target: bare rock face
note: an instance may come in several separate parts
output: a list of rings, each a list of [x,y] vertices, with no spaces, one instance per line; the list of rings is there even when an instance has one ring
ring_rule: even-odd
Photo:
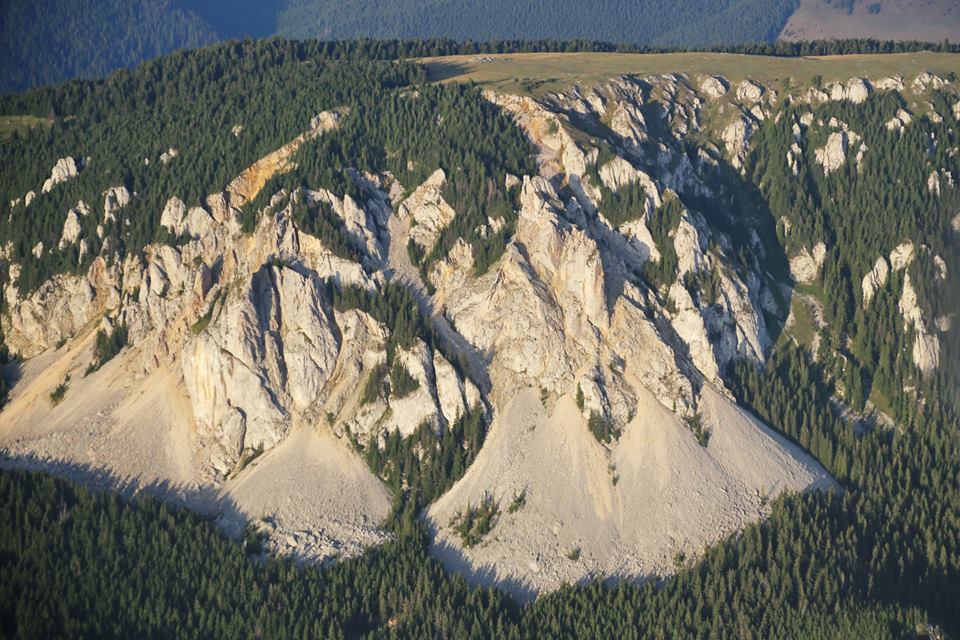
[[[217,317],[204,332],[185,345],[182,358],[184,380],[192,401],[198,432],[214,439],[221,447],[221,453],[212,461],[219,471],[227,471],[245,449],[271,448],[281,440],[289,428],[292,412],[304,412],[316,401],[335,364],[339,345],[323,303],[318,283],[289,269],[274,266],[262,268],[245,283],[237,297],[228,297]]]
[[[913,362],[922,372],[927,373],[936,369],[939,364],[941,348],[939,338],[933,333],[928,330],[918,303],[916,292],[912,284],[909,274],[906,274],[904,282],[903,291],[899,303],[899,309],[904,320],[905,326],[908,330],[912,328],[915,332],[915,338],[912,353]]]
[[[79,237],[81,231],[80,216],[85,215],[88,211],[85,204],[81,201],[77,206],[69,210],[66,217],[58,247],[61,251],[69,245],[75,244]]]
[[[184,220],[187,209],[185,204],[178,197],[172,197],[167,202],[161,215],[160,225],[166,228],[175,235],[180,235],[183,231]]]
[[[119,292],[117,286],[118,275],[116,267],[108,267],[103,258],[95,258],[86,276],[58,275],[44,283],[25,298],[21,299],[14,283],[7,286],[5,298],[10,306],[9,313],[2,316],[5,342],[13,352],[24,358],[30,358],[69,338],[94,318],[119,304]]]
[[[438,169],[399,206],[398,213],[401,218],[411,217],[411,226],[410,237],[422,250],[429,251],[433,247],[440,232],[453,220],[455,213],[442,197],[441,192],[446,182],[446,176],[442,169]]]
[[[754,124],[750,117],[745,115],[730,123],[724,130],[722,134],[722,138],[727,151],[731,158],[731,162],[734,168],[742,169],[748,152],[749,142],[755,131]]]
[[[826,255],[826,248],[825,244],[821,242],[814,246],[812,251],[804,249],[798,254],[790,259],[790,271],[795,281],[804,284],[811,284],[818,276]]]
[[[864,277],[862,281],[863,303],[864,309],[869,305],[876,292],[886,284],[890,269],[887,260],[881,255],[877,260],[873,268]]]
[[[82,167],[82,162],[78,163],[73,157],[68,157],[59,159],[51,171],[51,176],[42,184],[41,193],[48,193],[56,186],[72,179],[76,177]]]
[[[899,109],[896,115],[888,121],[885,124],[886,129],[895,132],[902,134],[903,129],[912,121],[912,117],[910,113],[903,109]]]
[[[761,85],[751,80],[744,80],[737,86],[737,100],[743,103],[755,103],[759,101],[763,95],[764,89]]]
[[[894,271],[901,271],[905,269],[913,262],[915,255],[915,248],[913,243],[909,241],[905,241],[892,250],[889,256],[889,260],[891,267]]]
[[[938,90],[943,88],[947,83],[944,79],[934,74],[927,72],[921,72],[914,80],[911,86],[917,93],[925,93],[930,90]]]
[[[104,216],[103,220],[104,224],[109,222],[116,221],[116,215],[119,210],[129,204],[131,197],[129,192],[125,186],[121,186],[113,187],[104,192]]]
[[[390,410],[384,417],[382,425],[385,432],[397,431],[403,437],[411,435],[422,425],[429,425],[436,430],[443,424],[443,418],[436,399],[435,378],[431,350],[422,340],[418,340],[410,350],[398,350],[395,356],[400,364],[417,383],[417,388],[412,392],[402,397],[397,396],[396,391],[392,389],[388,402]]]
[[[825,174],[829,174],[843,167],[846,162],[849,149],[860,142],[860,136],[852,131],[842,130],[831,133],[825,146],[815,150],[815,159],[823,168]]]
[[[712,99],[718,99],[724,96],[729,89],[729,85],[725,78],[718,76],[708,76],[701,81],[700,85],[700,89],[703,94]]]
[[[830,99],[836,101],[849,101],[855,104],[859,104],[865,102],[869,97],[872,87],[868,80],[861,78],[851,78],[845,85],[839,82],[832,83],[827,87],[830,92]]]

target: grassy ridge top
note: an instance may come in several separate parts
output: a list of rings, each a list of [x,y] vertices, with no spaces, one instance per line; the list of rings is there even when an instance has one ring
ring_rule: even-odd
[[[818,75],[826,82],[864,76],[876,79],[899,74],[908,80],[925,70],[939,75],[960,74],[960,54],[924,52],[896,54],[871,54],[794,58],[697,52],[692,53],[640,54],[598,53],[527,53],[504,55],[464,55],[421,59],[433,81],[475,82],[485,87],[504,92],[541,95],[546,92],[565,89],[576,84],[591,85],[609,78],[627,74],[648,75],[666,73],[675,73],[723,75],[733,82],[748,77],[760,80],[773,81],[792,79],[799,83],[808,83]]]

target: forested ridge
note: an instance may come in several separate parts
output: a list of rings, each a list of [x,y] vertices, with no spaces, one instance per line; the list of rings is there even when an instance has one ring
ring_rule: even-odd
[[[460,236],[474,245],[479,263],[490,264],[503,250],[511,228],[485,239],[474,231],[492,215],[511,219],[513,208],[506,205],[505,173],[520,174],[532,172],[532,148],[515,126],[472,87],[427,85],[424,69],[413,63],[371,59],[378,54],[350,44],[299,43],[276,40],[237,42],[169,56],[98,82],[74,82],[0,98],[0,113],[47,114],[53,124],[17,134],[4,143],[0,164],[0,213],[11,222],[0,229],[0,243],[13,242],[10,259],[23,265],[18,284],[21,292],[31,291],[55,273],[84,272],[98,254],[125,256],[154,241],[176,242],[159,227],[160,214],[169,198],[178,197],[189,206],[201,205],[208,194],[221,190],[247,166],[306,131],[311,118],[321,110],[342,109],[347,113],[339,130],[305,144],[297,154],[298,170],[274,179],[245,213],[251,217],[282,187],[328,188],[339,196],[364,197],[347,168],[392,172],[411,190],[438,167],[446,169],[449,179],[445,193],[463,215],[444,234],[443,248]],[[66,212],[83,200],[93,212],[80,217],[81,235],[90,244],[84,256],[76,243],[57,251]],[[77,177],[42,194],[39,189],[59,158],[74,157],[84,165]],[[122,185],[135,195],[115,222],[101,216],[105,188]],[[295,215],[342,252],[350,252],[336,228],[305,210]],[[158,159],[171,148],[178,153],[166,163]],[[38,194],[28,207],[24,196],[31,190]],[[37,259],[33,252],[40,242],[45,249]]]
[[[563,0],[559,1],[525,0],[518,2],[499,0],[483,3],[465,3],[458,0],[404,0],[387,5],[369,0],[334,2],[327,0],[293,0],[278,14],[278,31],[285,36],[340,39],[361,37],[412,38],[449,37],[458,40],[486,40],[494,38],[554,39],[589,38],[628,43],[697,46],[774,40],[798,4],[795,0],[722,0],[714,2],[691,0],[663,3],[648,0],[580,1]]]
[[[932,191],[928,181],[935,170],[958,174],[960,161],[951,149],[959,142],[960,123],[953,117],[949,97],[939,93],[932,97],[932,108],[947,116],[941,121],[919,116],[899,133],[891,132],[885,124],[907,105],[899,94],[890,92],[877,95],[861,105],[835,101],[814,109],[814,121],[841,123],[861,137],[866,148],[861,162],[847,162],[837,172],[825,173],[815,159],[816,150],[824,146],[833,127],[815,127],[802,143],[805,162],[799,163],[797,175],[792,175],[783,160],[795,138],[791,129],[800,116],[800,108],[787,109],[778,122],[767,123],[758,134],[751,175],[778,225],[779,240],[790,256],[821,241],[828,249],[821,274],[813,284],[797,289],[822,301],[826,324],[819,352],[828,364],[828,377],[838,381],[841,394],[858,412],[871,399],[903,422],[910,423],[918,417],[917,396],[903,389],[916,389],[927,402],[957,404],[957,341],[945,333],[940,370],[923,378],[910,358],[915,334],[904,329],[899,303],[907,277],[915,288],[924,319],[931,319],[955,314],[960,304],[952,277],[960,267],[960,248],[951,222],[960,205],[960,192],[945,184],[942,190]],[[904,271],[891,273],[889,281],[866,306],[861,282],[879,257],[885,257],[905,241],[917,246],[917,258]],[[942,260],[948,277],[940,277],[933,260]]]
[[[465,3],[460,0],[401,0],[384,4],[370,0],[138,0],[10,0],[0,5],[0,57],[5,63],[0,74],[0,91],[14,91],[75,78],[97,78],[180,49],[191,49],[234,38],[280,36],[304,39],[342,40],[351,38],[404,39],[411,50],[446,37],[445,45],[428,45],[448,52],[471,53],[487,41],[512,39],[528,50],[568,50],[571,40],[579,39],[578,49],[658,50],[715,47],[765,51],[847,52],[936,46],[917,43],[873,43],[861,39],[857,44],[773,42],[799,4],[799,0],[686,0],[666,4],[652,0],[603,2],[596,0],[586,2],[529,0],[510,2]]]

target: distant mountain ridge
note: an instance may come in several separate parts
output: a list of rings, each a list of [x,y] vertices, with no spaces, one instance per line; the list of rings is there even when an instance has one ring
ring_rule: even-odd
[[[948,5],[925,8],[920,17],[911,21],[909,30],[889,31],[889,23],[905,10],[897,0],[864,4],[864,0],[821,4],[821,0],[681,0],[666,5],[652,0],[520,1],[494,0],[484,3],[464,3],[460,0],[399,0],[386,4],[369,0],[237,0],[79,0],[69,3],[58,0],[9,0],[0,5],[0,91],[9,92],[75,78],[96,78],[179,49],[196,48],[227,39],[278,35],[301,39],[339,40],[368,37],[382,39],[450,38],[456,40],[583,40],[671,47],[696,47],[810,38],[872,37],[942,41],[960,15]]]

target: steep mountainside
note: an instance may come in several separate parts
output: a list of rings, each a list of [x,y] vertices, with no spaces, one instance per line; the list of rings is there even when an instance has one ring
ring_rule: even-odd
[[[806,40],[840,38],[871,38],[897,40],[957,41],[960,35],[960,7],[953,0],[802,0],[783,28],[779,38],[786,40]]]
[[[723,0],[719,2],[684,0],[667,4],[645,0],[602,2],[591,0],[586,2],[527,0],[520,2],[495,1],[483,3],[465,3],[458,0],[405,0],[386,5],[368,0],[333,2],[326,0],[292,0],[279,16],[280,33],[291,37],[350,38],[361,37],[404,38],[447,37],[459,40],[520,39],[532,40],[581,38],[614,42],[694,46],[774,40],[787,19],[796,7],[794,0],[759,1],[753,0]]]
[[[277,551],[317,559],[355,555],[422,513],[433,535],[433,551],[448,567],[526,598],[592,577],[643,578],[670,574],[720,540],[768,516],[778,495],[837,486],[809,449],[848,480],[847,469],[804,424],[788,440],[738,403],[763,365],[799,346],[824,373],[825,415],[853,421],[860,430],[915,426],[925,411],[953,412],[957,252],[960,100],[956,83],[929,72],[805,82],[682,72],[623,76],[534,97],[424,82],[425,72],[412,63],[330,60],[320,46],[274,41],[228,45],[162,60],[104,82],[67,85],[5,99],[4,107],[21,115],[55,112],[51,128],[15,137],[4,147],[1,335],[12,354],[10,399],[0,412],[0,442],[14,466],[60,469],[87,480],[101,467],[216,515],[234,533],[249,517]]]

